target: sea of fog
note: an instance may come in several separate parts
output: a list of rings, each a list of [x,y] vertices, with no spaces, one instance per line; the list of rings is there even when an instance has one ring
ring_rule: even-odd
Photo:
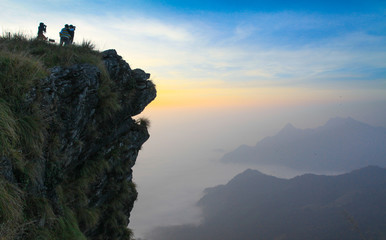
[[[201,216],[200,210],[196,205],[197,201],[202,197],[206,188],[226,183],[238,174],[249,168],[258,170],[264,173],[283,178],[289,178],[306,173],[283,167],[275,166],[237,165],[220,163],[220,159],[225,153],[233,150],[242,144],[253,145],[266,136],[273,136],[288,123],[292,123],[296,128],[312,128],[323,125],[329,118],[351,116],[361,121],[380,126],[386,125],[382,114],[369,114],[369,107],[365,107],[361,112],[357,105],[343,109],[339,106],[313,106],[293,108],[259,109],[217,109],[150,109],[138,117],[149,117],[151,124],[149,131],[151,136],[140,152],[133,173],[139,195],[131,214],[129,227],[134,230],[136,238],[142,238],[146,232],[157,226],[165,226],[191,223],[196,224],[200,222]],[[326,172],[318,174],[338,174],[331,172]],[[379,116],[374,118],[369,116]]]

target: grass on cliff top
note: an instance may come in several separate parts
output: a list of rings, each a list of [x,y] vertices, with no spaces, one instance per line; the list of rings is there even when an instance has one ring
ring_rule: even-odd
[[[52,43],[34,38],[30,38],[21,33],[17,33],[13,34],[9,33],[5,33],[0,38],[0,54],[7,54],[20,56],[18,57],[29,59],[34,62],[46,71],[46,75],[48,76],[50,67],[58,66],[67,67],[76,64],[88,63],[97,66],[101,72],[101,78],[100,87],[98,90],[98,94],[100,98],[99,107],[100,119],[105,120],[111,117],[113,113],[120,109],[120,106],[117,94],[112,89],[113,84],[102,60],[102,55],[100,51],[95,50],[95,45],[90,41],[84,41],[79,45],[75,44],[67,46],[60,46],[56,43]],[[33,78],[34,74],[29,71],[27,74]],[[135,86],[133,78],[132,80],[131,87]],[[2,81],[1,70],[0,68],[0,82]],[[19,69],[14,68],[14,72]]]
[[[43,139],[43,130],[42,121],[37,110],[32,108],[35,106],[26,104],[26,97],[31,89],[39,85],[39,79],[49,76],[49,68],[59,65],[66,66],[76,63],[81,63],[86,62],[100,65],[101,59],[100,53],[93,50],[92,44],[86,43],[82,46],[61,47],[55,44],[28,38],[21,34],[5,34],[0,39],[0,156],[9,156],[15,159],[19,159],[31,155],[39,155],[41,152],[41,147]]]
[[[35,38],[30,38],[21,33],[12,34],[10,33],[5,33],[0,38],[0,50],[23,55],[30,58],[34,58],[46,67],[49,68],[56,66],[68,66],[79,63],[88,63],[98,65],[101,60],[101,52],[94,50],[95,46],[89,41],[84,41],[79,45],[60,46],[56,43],[51,43],[46,41],[38,40]]]
[[[112,91],[112,83],[102,60],[102,54],[98,51],[94,50],[94,46],[90,41],[85,41],[80,45],[60,46],[56,44],[27,37],[26,35],[7,33],[0,37],[0,155],[9,155],[32,154],[39,155],[41,152],[41,144],[43,135],[41,121],[38,110],[31,109],[31,106],[26,106],[25,101],[27,95],[31,88],[39,85],[39,79],[49,76],[49,69],[55,66],[70,66],[74,64],[86,63],[95,65],[101,70],[101,78],[100,87],[98,93],[100,99],[99,108],[100,118],[105,119],[112,115],[114,112],[120,109],[118,98],[116,93]],[[25,147],[28,149],[20,150],[20,147]]]

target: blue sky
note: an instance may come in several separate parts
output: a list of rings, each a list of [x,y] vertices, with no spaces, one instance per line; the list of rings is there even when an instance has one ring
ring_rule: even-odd
[[[225,87],[299,86],[306,87],[339,87],[350,81],[363,87],[360,82],[366,82],[367,86],[378,89],[385,88],[386,50],[386,22],[385,11],[386,1],[247,1],[116,1],[41,1],[15,1],[1,0],[2,9],[8,9],[1,20],[2,31],[19,30],[30,32],[33,36],[38,22],[43,21],[48,25],[48,37],[56,38],[62,24],[71,23],[78,26],[77,39],[88,39],[94,41],[99,49],[116,48],[121,55],[132,64],[144,68],[163,81],[175,85],[175,81],[181,81],[181,86],[193,87],[194,83],[215,87],[220,83]]]
[[[239,11],[256,12],[296,11],[326,13],[350,13],[355,12],[359,13],[374,12],[380,12],[384,11],[386,5],[384,1],[374,0],[367,1],[357,0],[340,0],[336,1],[326,0],[316,0],[312,1],[302,0],[289,1],[283,0],[261,1],[254,1],[242,0],[236,1],[232,0],[214,1],[207,1],[203,0],[199,1],[190,0],[182,1],[175,0],[159,1],[154,0],[146,1],[136,0],[138,1],[126,1],[125,6],[139,8],[143,7],[153,9],[159,9],[159,7],[163,7],[174,10],[191,12],[198,11],[223,12],[235,12]],[[122,1],[117,0],[111,1],[94,1],[94,3],[104,4],[109,7],[115,3],[122,4]]]

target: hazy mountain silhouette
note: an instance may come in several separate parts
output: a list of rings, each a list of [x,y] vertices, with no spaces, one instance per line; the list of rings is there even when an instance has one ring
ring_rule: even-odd
[[[225,162],[281,165],[295,169],[319,171],[329,170],[338,171],[348,171],[371,165],[375,165],[386,167],[386,128],[374,127],[357,121],[351,118],[335,118],[330,120],[323,126],[313,129],[298,129],[289,124],[284,127],[277,135],[265,138],[252,147],[244,145],[229,153],[225,154],[221,160]]]
[[[193,226],[184,225],[180,226],[158,228],[150,234],[149,239],[154,240],[228,240],[241,239],[245,240],[288,239],[352,240],[361,239],[386,239],[386,169],[378,167],[368,167],[345,174],[336,176],[327,176],[308,174],[287,180],[265,175],[255,170],[247,170],[233,178],[228,184],[207,189],[204,196],[198,203],[202,209],[204,220],[199,226]]]

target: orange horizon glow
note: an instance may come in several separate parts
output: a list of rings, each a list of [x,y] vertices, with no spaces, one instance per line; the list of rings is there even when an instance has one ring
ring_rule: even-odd
[[[157,98],[153,101],[149,107],[153,108],[178,107],[200,108],[215,107],[219,108],[241,106],[258,106],[262,107],[279,106],[286,106],[301,105],[311,103],[325,103],[338,102],[363,98],[363,94],[359,96],[357,92],[348,90],[324,89],[286,88],[198,88],[191,89],[181,88],[160,87],[157,88]],[[366,96],[370,96],[369,92]]]

